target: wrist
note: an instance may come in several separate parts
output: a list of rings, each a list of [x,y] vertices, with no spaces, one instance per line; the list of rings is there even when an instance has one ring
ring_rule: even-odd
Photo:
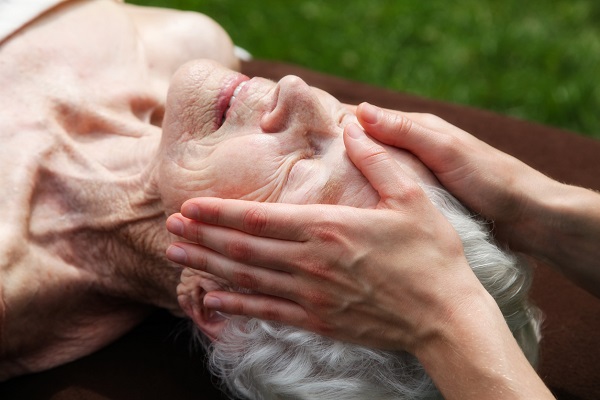
[[[521,252],[531,255],[541,246],[541,242],[545,240],[543,236],[547,233],[545,225],[550,223],[553,198],[562,191],[560,183],[549,178],[537,171],[529,169],[521,172],[507,188],[510,200],[509,208],[512,212],[494,220],[496,234],[499,239],[507,243],[512,250]]]
[[[600,282],[600,250],[597,245],[600,240],[600,194],[583,188],[559,183],[553,181],[553,185],[530,202],[531,206],[515,231],[512,244],[516,250],[521,251],[556,268],[573,281],[596,295],[600,295],[600,290],[593,282]]]
[[[552,398],[517,344],[493,298],[482,287],[481,291],[474,292],[464,304],[449,314],[447,318],[441,322],[437,330],[415,350],[415,355],[423,365],[437,387],[447,399],[501,399]]]

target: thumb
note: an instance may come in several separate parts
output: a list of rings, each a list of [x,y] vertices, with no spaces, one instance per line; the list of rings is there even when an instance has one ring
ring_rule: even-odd
[[[441,158],[452,150],[449,146],[445,145],[443,140],[444,134],[432,130],[422,125],[400,112],[385,110],[367,103],[361,103],[357,108],[356,113],[358,120],[367,133],[383,143],[408,150],[415,155],[431,169],[436,171]]]
[[[422,192],[417,183],[408,176],[399,165],[382,146],[377,144],[366,135],[358,125],[354,124],[348,124],[344,130],[344,142],[348,156],[353,163],[362,173],[377,192],[381,198],[381,203],[385,203],[389,205],[390,200],[394,201],[403,199],[406,195],[415,191]]]

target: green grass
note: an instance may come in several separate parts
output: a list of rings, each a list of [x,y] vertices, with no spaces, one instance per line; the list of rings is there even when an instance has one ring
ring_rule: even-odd
[[[420,1],[391,0],[301,1],[267,0],[134,0],[138,4],[157,5],[203,12],[222,24],[237,44],[247,49],[257,58],[281,60],[339,76],[418,95],[482,108],[575,131],[600,138],[600,87],[598,83],[600,67],[600,2],[593,0],[516,1],[512,0],[466,0],[456,3],[438,0]]]

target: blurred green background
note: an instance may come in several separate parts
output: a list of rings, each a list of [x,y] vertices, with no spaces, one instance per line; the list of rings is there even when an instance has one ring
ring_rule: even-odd
[[[255,57],[289,62],[339,76],[418,95],[482,108],[567,129],[600,138],[600,86],[598,82],[600,70],[600,0],[501,0],[466,0],[454,3],[440,0],[419,1],[393,0],[297,0],[127,0],[132,3],[176,8],[203,12],[217,21],[228,31],[235,43],[250,51]]]

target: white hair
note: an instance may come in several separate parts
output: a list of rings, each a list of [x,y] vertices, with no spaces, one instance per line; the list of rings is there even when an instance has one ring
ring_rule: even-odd
[[[271,400],[280,399],[358,400],[371,399],[435,399],[442,398],[422,366],[415,357],[405,352],[383,351],[338,341],[279,323],[244,317],[231,317],[218,340],[208,345],[209,365],[212,373],[220,378],[228,391],[243,398]],[[488,225],[472,215],[446,191],[430,187],[424,187],[430,199],[450,222],[461,238],[467,260],[480,281],[497,302],[515,338],[532,364],[536,364],[539,339],[539,312],[527,302],[527,294],[531,279],[530,269],[521,260],[501,249],[493,242]]]

